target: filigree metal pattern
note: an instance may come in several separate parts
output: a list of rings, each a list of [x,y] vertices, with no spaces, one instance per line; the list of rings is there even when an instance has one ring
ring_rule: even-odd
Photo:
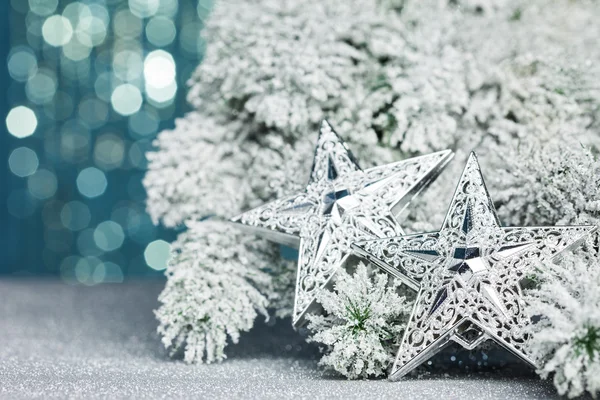
[[[269,203],[244,213],[232,219],[243,227],[274,241],[299,248],[299,260],[293,321],[295,326],[302,325],[306,313],[313,309],[316,291],[326,286],[350,253],[350,244],[362,240],[403,235],[402,230],[395,217],[425,185],[435,178],[452,157],[452,151],[444,151],[368,169],[362,171],[344,143],[325,120],[320,129],[310,180],[304,191]]]
[[[472,154],[462,175],[445,220],[439,232],[403,236],[366,241],[353,245],[354,250],[418,291],[415,306],[405,331],[391,375],[392,380],[400,378],[442,349],[451,339],[469,350],[490,338],[532,366],[536,366],[536,361],[529,356],[526,345],[528,338],[523,328],[532,321],[525,312],[520,283],[535,267],[537,262],[548,261],[579,242],[596,227],[590,226],[537,227],[501,227],[492,202],[485,186],[475,154]]]

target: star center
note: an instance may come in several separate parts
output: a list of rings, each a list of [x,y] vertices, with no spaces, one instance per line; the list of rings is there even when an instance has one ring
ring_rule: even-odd
[[[483,273],[487,271],[487,266],[482,256],[482,252],[480,246],[469,246],[465,247],[455,247],[450,262],[449,270],[458,273],[465,281],[469,282],[472,276]]]
[[[324,195],[324,200],[323,215],[330,215],[336,202],[337,201],[349,195],[349,190],[345,189],[340,190],[328,192]]]

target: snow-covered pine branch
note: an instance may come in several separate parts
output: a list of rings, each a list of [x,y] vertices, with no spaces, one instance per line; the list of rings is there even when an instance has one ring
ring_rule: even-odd
[[[588,392],[595,397],[600,391],[600,289],[600,263],[596,251],[591,249],[589,243],[587,251],[566,255],[561,261],[560,265],[553,264],[540,266],[540,288],[528,292],[529,314],[542,316],[542,320],[537,324],[532,326],[533,336],[531,347],[534,356],[540,359],[543,365],[539,372],[542,377],[546,378],[551,375],[559,394],[576,397]]]
[[[411,303],[397,293],[402,284],[393,280],[386,274],[377,270],[371,272],[364,263],[360,263],[352,275],[342,270],[337,273],[334,291],[322,290],[317,297],[327,314],[326,316],[308,315],[309,328],[313,333],[308,340],[326,345],[325,354],[320,362],[321,365],[334,370],[350,379],[366,378],[384,375],[393,362],[401,334],[403,322],[407,319],[411,309]]]
[[[285,277],[295,272],[293,267],[279,258],[275,246],[240,233],[229,224],[217,221],[204,221],[191,224],[186,232],[182,233],[173,245],[173,256],[167,269],[167,285],[159,297],[161,305],[155,313],[160,323],[158,331],[162,336],[162,343],[174,354],[184,349],[184,360],[189,363],[221,361],[226,357],[224,351],[228,339],[237,344],[240,333],[251,329],[258,314],[268,318],[267,309],[275,303],[280,310],[291,310],[288,282]]]

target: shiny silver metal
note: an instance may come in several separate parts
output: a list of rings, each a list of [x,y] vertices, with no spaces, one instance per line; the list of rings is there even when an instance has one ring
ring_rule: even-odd
[[[524,328],[532,321],[525,311],[520,282],[541,263],[550,261],[564,251],[575,246],[594,230],[594,226],[501,227],[495,209],[485,186],[475,153],[470,156],[459,182],[440,232],[408,235],[361,242],[353,245],[354,251],[403,281],[418,292],[414,308],[406,329],[389,379],[396,380],[408,373],[445,347],[451,340],[470,350],[490,338],[530,365],[537,367],[536,361],[527,352],[528,337]]]
[[[299,260],[293,321],[295,327],[303,325],[306,313],[319,310],[314,298],[317,290],[327,286],[351,253],[350,245],[355,242],[368,239],[396,236],[404,233],[395,218],[421,190],[437,176],[454,154],[448,150],[372,168],[363,171],[357,164],[348,148],[327,122],[322,122],[309,183],[304,191],[274,201],[244,213],[232,219],[246,229],[276,242],[299,248]]]

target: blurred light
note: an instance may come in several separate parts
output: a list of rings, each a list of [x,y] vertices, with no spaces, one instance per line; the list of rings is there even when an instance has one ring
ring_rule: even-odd
[[[101,256],[104,252],[95,245],[94,236],[95,229],[91,228],[86,229],[82,230],[79,234],[76,242],[79,253],[85,256]]]
[[[96,266],[96,267],[92,276],[94,283],[122,283],[124,278],[123,273],[120,266],[114,263],[110,262],[105,262]]]
[[[139,51],[129,49],[116,52],[113,61],[113,68],[115,76],[124,81],[132,81],[141,77],[143,69],[143,62],[142,57]]]
[[[60,150],[62,158],[66,161],[71,162],[78,162],[85,161],[89,152],[91,136],[90,130],[77,120],[72,120],[65,123],[60,130]]]
[[[35,199],[31,196],[27,190],[17,189],[10,192],[7,200],[7,204],[8,212],[13,216],[20,219],[30,217],[34,213],[36,208],[36,204]]]
[[[87,59],[90,55],[92,47],[80,42],[78,38],[74,37],[70,42],[63,46],[63,52],[65,56],[71,60],[76,61],[81,61]]]
[[[197,12],[198,16],[201,21],[206,21],[211,10],[213,6],[214,0],[200,0],[198,1]]]
[[[152,135],[156,133],[159,127],[159,117],[155,111],[150,108],[146,107],[146,108],[131,116],[129,120],[129,127],[132,132],[139,136],[147,136]]]
[[[129,38],[133,38],[137,37],[141,34],[142,30],[142,23],[139,18],[132,14],[129,10],[125,9],[120,11],[115,15],[113,25],[115,34],[120,37]]]
[[[95,270],[98,266],[102,264],[101,260],[96,257],[92,256],[88,256],[84,258],[80,258],[75,266],[75,277],[78,282],[85,285],[92,285],[96,282],[93,281],[93,274]]]
[[[72,23],[75,27],[75,34],[78,40],[87,47],[94,47],[103,43],[107,35],[107,29],[110,19],[108,12],[105,7],[100,4],[92,4],[88,5],[79,3],[75,10],[72,10],[70,18]],[[66,16],[67,8],[63,14]]]
[[[94,167],[90,167],[81,171],[78,176],[76,182],[79,192],[84,196],[90,198],[94,198],[103,194],[107,187],[107,180],[104,172]]]
[[[167,268],[167,264],[170,258],[170,252],[171,248],[170,244],[162,240],[157,240],[152,242],[147,246],[145,250],[144,255],[145,260],[149,267],[156,270],[163,270]]]
[[[91,16],[86,16],[79,21],[76,28],[75,33],[79,41],[86,46],[91,47],[97,46],[103,43],[107,34],[107,28],[103,20],[97,17],[89,15]]]
[[[77,201],[71,201],[63,206],[60,214],[60,218],[63,226],[72,231],[78,231],[86,228],[89,224],[91,220],[91,214],[89,208],[84,203]]]
[[[40,69],[34,76],[27,81],[26,86],[26,90],[27,98],[32,102],[36,104],[43,104],[51,101],[56,93],[57,87],[57,80],[55,74],[51,71],[47,69]]]
[[[109,12],[105,6],[101,4],[97,4],[103,2],[97,2],[94,4],[89,4],[88,6],[91,13],[94,17],[98,18],[102,21],[105,26],[108,26],[110,22],[110,17]]]
[[[94,98],[88,98],[81,101],[79,105],[78,112],[81,119],[84,122],[91,128],[97,128],[105,124],[108,119],[109,111],[108,105],[102,101],[98,99]]]
[[[158,10],[160,4],[159,0],[129,0],[129,6],[131,13],[140,18],[147,18],[153,16]]]
[[[41,50],[45,43],[43,39],[43,35],[42,30],[45,19],[38,16],[32,13],[27,13],[25,19],[27,42],[30,47],[35,50]]]
[[[73,102],[72,98],[68,93],[61,91],[57,91],[53,98],[51,102],[47,103],[44,108],[46,112],[46,114],[52,118],[57,122],[68,118],[72,115],[73,109]]]
[[[156,238],[156,228],[149,216],[145,212],[132,209],[130,213],[127,215],[126,230],[130,238],[140,244],[144,245]]]
[[[112,91],[112,73],[108,72],[105,72],[98,75],[94,84],[94,89],[97,97],[106,102],[110,102]]]
[[[26,177],[31,175],[35,173],[39,165],[39,160],[36,153],[32,149],[25,147],[21,147],[12,151],[9,157],[9,167],[12,173],[19,177]]]
[[[33,134],[37,127],[37,119],[35,113],[31,109],[24,106],[19,106],[12,109],[8,114],[6,118],[6,123],[9,133],[18,138],[24,138]]]
[[[111,97],[111,102],[114,110],[118,113],[125,116],[131,115],[137,112],[141,107],[143,100],[140,90],[136,86],[129,84],[123,84],[115,88]]]
[[[73,35],[73,29],[70,21],[66,18],[60,15],[53,15],[44,22],[42,29],[42,33],[45,41],[52,46],[58,47],[66,45],[71,39]]]
[[[111,134],[106,134],[99,137],[94,148],[94,157],[95,163],[104,169],[108,170],[120,167],[123,162],[125,151],[125,145],[122,139],[118,136]]]
[[[171,18],[176,16],[179,8],[179,0],[160,0],[160,5],[158,9],[157,14],[163,15]]]
[[[146,87],[151,87],[157,89],[162,89],[168,87],[175,82],[176,72],[175,63],[171,54],[163,50],[157,50],[148,54],[144,62],[144,75]]]
[[[134,167],[142,170],[146,169],[147,165],[147,161],[145,156],[144,149],[137,143],[132,144],[129,150],[128,155],[129,163]]]
[[[200,31],[202,27],[199,23],[189,23],[182,27],[179,33],[179,39],[180,45],[182,49],[189,56],[194,58],[198,58],[201,53],[203,53],[203,48],[204,44],[200,36]]]
[[[174,22],[169,18],[162,16],[152,17],[146,27],[146,35],[149,42],[158,47],[166,46],[172,43],[176,36],[176,28]]]
[[[107,252],[116,250],[121,247],[125,238],[124,231],[120,225],[113,221],[105,221],[98,225],[94,232],[94,241],[97,247]]]
[[[91,11],[87,4],[80,2],[75,1],[75,2],[72,1],[68,4],[67,4],[62,13],[63,17],[65,17],[70,22],[71,26],[76,26],[79,20],[88,17],[92,16]]]
[[[171,104],[175,97],[178,89],[176,81],[172,81],[170,85],[161,88],[157,88],[153,86],[146,85],[146,93],[148,97],[151,101],[151,104],[155,106],[160,108],[165,107]]]
[[[76,284],[77,282],[75,275],[75,269],[77,264],[82,257],[76,256],[68,256],[62,260],[60,266],[60,270],[61,278],[65,283],[72,284]]]
[[[20,82],[24,82],[36,74],[38,66],[36,57],[31,49],[25,46],[20,46],[13,48],[8,58],[8,69],[12,78]]]
[[[50,15],[55,12],[58,5],[58,0],[29,0],[29,7],[32,12],[40,16],[44,17]],[[22,1],[24,0],[19,0]]]
[[[28,190],[33,197],[40,199],[46,199],[52,197],[56,193],[57,187],[57,179],[54,173],[50,171],[43,169],[38,169],[33,175],[29,176],[27,183]]]

